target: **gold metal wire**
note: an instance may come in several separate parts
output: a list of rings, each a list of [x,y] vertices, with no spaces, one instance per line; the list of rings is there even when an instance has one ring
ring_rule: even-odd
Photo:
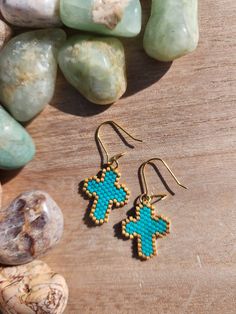
[[[181,187],[185,189],[187,189],[187,187],[183,185],[182,185],[173,172],[168,165],[163,159],[159,158],[152,158],[142,164],[141,167],[141,176],[142,184],[144,191],[143,191],[144,193],[140,196],[140,200],[145,200],[151,203],[152,199],[156,198],[157,200],[154,202],[165,199],[168,196],[165,194],[157,194],[155,195],[149,194],[147,180],[145,174],[145,169],[148,164],[150,165],[153,161],[161,161],[164,165],[168,171],[174,179],[177,184]]]
[[[167,194],[163,194],[151,195],[151,196],[144,193],[140,195],[139,199],[138,199],[141,204],[153,204],[162,200],[166,199],[168,196]],[[152,200],[155,199],[155,201]]]
[[[135,141],[142,142],[143,142],[142,140],[138,139],[133,136],[116,122],[109,120],[111,121],[106,121],[99,125],[96,132],[96,138],[100,146],[105,153],[106,157],[107,163],[116,163],[116,166],[118,166],[118,159],[122,157],[125,153],[120,153],[110,158],[109,159],[109,155],[105,145],[104,144],[101,138],[100,132],[102,127],[105,125],[110,125],[122,131],[132,139]]]

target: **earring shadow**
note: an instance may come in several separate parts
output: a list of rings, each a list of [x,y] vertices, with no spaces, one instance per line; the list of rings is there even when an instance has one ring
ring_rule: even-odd
[[[96,226],[89,216],[91,211],[91,208],[93,204],[93,200],[88,197],[83,191],[84,181],[81,181],[78,186],[78,194],[80,194],[85,199],[89,201],[89,203],[85,211],[83,219],[84,223],[88,226],[86,227],[92,228],[96,227]]]
[[[122,221],[118,223],[113,226],[114,234],[115,237],[125,242],[131,239],[128,238],[126,237],[122,234]],[[132,243],[131,246],[132,258],[139,259],[137,260],[142,261],[139,256],[138,254],[137,239],[138,238],[134,238],[131,242]],[[137,203],[138,197],[134,202],[134,204],[132,208],[128,210],[126,214],[127,218],[131,216],[134,217],[136,217],[136,209],[135,211],[136,206],[135,204]]]
[[[163,176],[162,175],[159,169],[156,165],[155,163],[151,162],[148,164],[152,167],[161,181],[167,191],[173,196],[176,194],[174,192],[167,183]],[[141,165],[138,171],[138,176],[141,188],[142,193],[146,192],[145,191],[142,176],[142,165]]]
[[[126,146],[132,149],[134,148],[134,145],[130,144],[126,139],[121,132],[118,127],[117,127],[111,123],[108,124],[113,128],[113,129],[121,140],[125,145]],[[100,143],[98,139],[98,130],[97,128],[95,135],[95,140],[97,147],[101,160],[101,167],[103,167],[105,163],[104,157],[104,153]]]

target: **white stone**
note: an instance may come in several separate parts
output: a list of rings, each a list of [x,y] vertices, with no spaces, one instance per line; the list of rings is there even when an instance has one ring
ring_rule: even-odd
[[[59,5],[60,0],[5,0],[1,2],[1,12],[4,17],[10,24],[23,27],[40,27],[40,28],[57,26],[61,24],[60,20]]]

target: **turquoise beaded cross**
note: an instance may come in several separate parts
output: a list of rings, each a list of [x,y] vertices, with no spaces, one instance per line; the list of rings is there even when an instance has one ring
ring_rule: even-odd
[[[130,193],[127,188],[123,185],[118,184],[120,177],[120,173],[118,173],[116,169],[109,167],[103,169],[102,172],[101,179],[95,176],[85,180],[83,189],[90,198],[95,198],[91,209],[90,216],[96,224],[102,224],[108,221],[109,214],[112,207],[120,207],[125,205],[128,201]]]
[[[168,234],[170,230],[170,222],[165,218],[163,216],[155,215],[155,211],[153,205],[148,205],[142,204],[136,207],[136,219],[132,217],[122,222],[122,233],[127,237],[131,239],[137,236],[138,240],[138,253],[141,258],[148,259],[157,254],[156,245],[156,238],[164,236]]]

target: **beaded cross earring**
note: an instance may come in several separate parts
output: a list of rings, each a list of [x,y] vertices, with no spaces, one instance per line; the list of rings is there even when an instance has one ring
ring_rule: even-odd
[[[183,188],[188,189],[180,183],[165,161],[159,158],[153,158],[142,164],[140,168],[141,176],[141,183],[144,193],[140,195],[139,199],[139,203],[136,207],[136,218],[132,217],[128,218],[122,222],[122,233],[127,237],[131,239],[136,237],[138,241],[138,253],[139,257],[144,259],[148,259],[152,257],[157,254],[156,243],[156,238],[166,236],[170,231],[170,223],[169,219],[164,217],[160,215],[155,214],[155,209],[153,205],[155,203],[166,198],[168,196],[165,194],[160,194],[154,195],[149,193],[146,179],[145,174],[145,169],[146,165],[150,164],[152,165],[155,160],[161,161],[167,169],[174,179],[177,184]]]
[[[110,158],[106,149],[101,139],[100,135],[100,131],[101,127],[107,124],[111,125],[117,132],[119,129],[135,141],[141,142],[143,141],[135,138],[119,125],[113,121],[106,121],[100,125],[97,129],[96,134],[96,141],[101,152],[104,151],[106,156],[106,162],[103,166],[100,175],[89,178],[84,181],[83,191],[86,193],[89,198],[94,199],[91,210],[90,214],[90,218],[98,225],[108,221],[109,214],[112,207],[121,207],[127,204],[130,193],[126,186],[123,184],[119,184],[120,174],[118,171],[118,159],[122,157],[124,153],[117,154]]]

